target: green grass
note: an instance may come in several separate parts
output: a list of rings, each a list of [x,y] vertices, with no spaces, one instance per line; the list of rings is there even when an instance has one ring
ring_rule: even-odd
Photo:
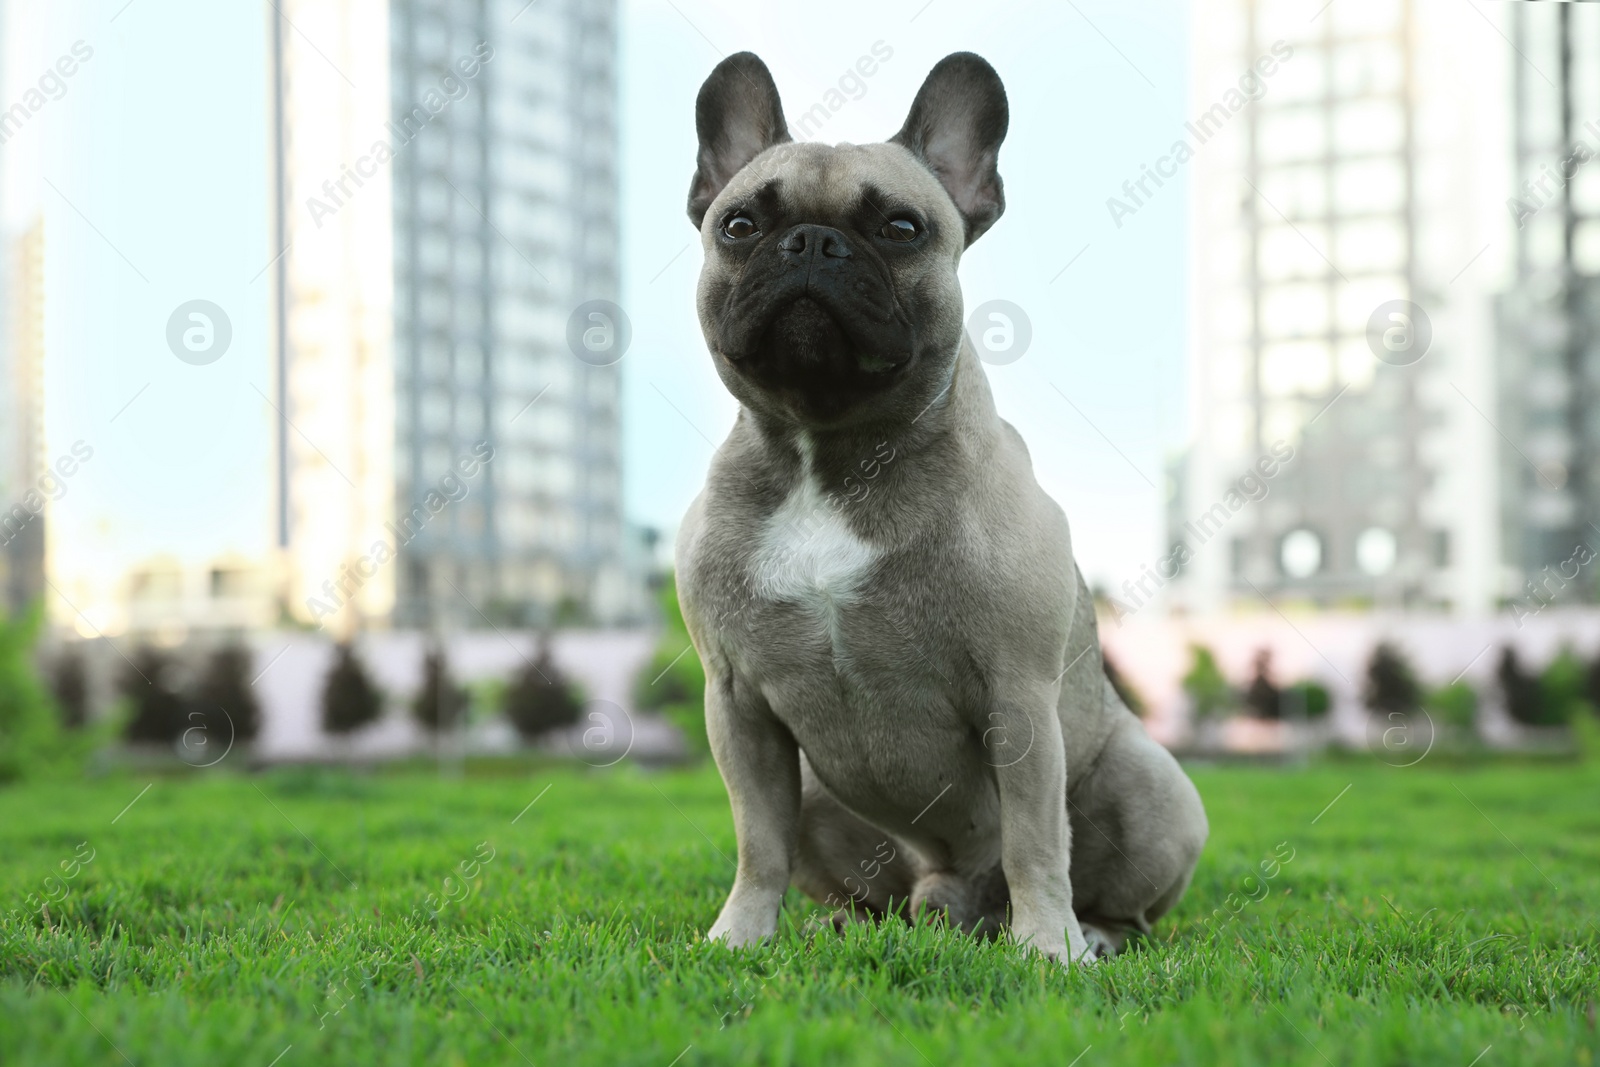
[[[896,922],[839,935],[805,932],[814,909],[792,894],[784,931],[772,946],[742,954],[700,942],[732,878],[733,831],[715,771],[581,773],[543,768],[442,780],[419,770],[375,775],[297,771],[250,777],[210,774],[124,778],[0,789],[0,1063],[282,1066],[346,1063],[650,1065],[729,1063],[909,1064],[1163,1063],[1294,1064],[1595,1064],[1600,994],[1600,774],[1576,765],[1452,767],[1435,760],[1412,768],[1327,764],[1305,771],[1200,768],[1193,771],[1211,814],[1212,839],[1188,896],[1142,951],[1070,973],[1009,948]],[[26,899],[90,848],[94,853],[44,915]],[[431,909],[464,860],[473,875],[466,900]],[[1246,880],[1276,853],[1294,857],[1265,881]]]

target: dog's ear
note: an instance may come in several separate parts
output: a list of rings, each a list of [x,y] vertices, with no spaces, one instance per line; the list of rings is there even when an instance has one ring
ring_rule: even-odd
[[[970,245],[998,219],[1004,210],[1003,184],[997,169],[998,151],[1008,129],[1009,111],[1003,84],[990,64],[974,53],[958,52],[945,57],[933,68],[917,94],[902,129],[889,139],[914,153],[940,181],[966,222],[966,245]]]
[[[688,215],[698,229],[711,203],[738,171],[768,147],[790,141],[777,89],[767,66],[752,52],[741,52],[726,57],[714,69],[700,89],[695,108],[698,142],[697,167],[688,197]]]

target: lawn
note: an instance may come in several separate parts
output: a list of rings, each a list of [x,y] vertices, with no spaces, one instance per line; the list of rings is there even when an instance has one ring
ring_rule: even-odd
[[[896,922],[839,935],[810,928],[817,910],[792,894],[784,931],[772,946],[743,954],[699,942],[732,879],[733,838],[726,798],[713,769],[657,773],[486,764],[453,781],[419,768],[367,774],[334,771],[124,776],[0,789],[0,1064],[442,1064],[1080,1064],[1595,1064],[1600,976],[1600,772],[1575,764],[1450,766],[1438,758],[1412,768],[1333,762],[1302,770],[1195,767],[1213,836],[1190,893],[1141,951],[1070,973],[1009,948]]]

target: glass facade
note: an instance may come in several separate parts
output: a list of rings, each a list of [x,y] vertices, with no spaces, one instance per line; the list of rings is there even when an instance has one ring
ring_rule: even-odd
[[[1471,131],[1424,140],[1420,115],[1451,88],[1447,80],[1423,85],[1431,61],[1454,43],[1420,27],[1417,6],[1409,1],[1328,7],[1311,19],[1301,6],[1274,0],[1210,0],[1197,11],[1192,131],[1204,132],[1192,168],[1192,444],[1175,471],[1184,507],[1168,507],[1168,540],[1193,555],[1173,588],[1179,609],[1210,610],[1268,599],[1298,599],[1322,604],[1459,605],[1474,600],[1434,549],[1455,527],[1479,522],[1477,507],[1452,508],[1445,501],[1466,456],[1459,439],[1487,434],[1448,393],[1447,377],[1482,355],[1440,333],[1427,341],[1426,359],[1383,350],[1384,336],[1403,344],[1429,331],[1471,286],[1449,289],[1450,272],[1469,258],[1450,243],[1431,257],[1425,246],[1456,203],[1429,186],[1432,170],[1460,164],[1475,141]],[[1227,540],[1228,551],[1201,549],[1211,539]]]
[[[479,611],[496,624],[542,624],[558,617],[614,621],[634,607],[623,571],[618,368],[581,362],[566,345],[568,317],[587,300],[617,298],[619,268],[615,3],[394,0],[390,8],[392,128],[408,137],[394,157],[396,445],[394,505],[401,532],[394,622],[406,626],[482,625]],[[426,505],[432,493],[451,501],[435,514]],[[475,464],[472,458],[488,445],[493,458]]]
[[[1570,561],[1580,546],[1600,547],[1600,478],[1594,468],[1600,453],[1600,420],[1593,409],[1600,386],[1600,162],[1600,114],[1593,102],[1600,99],[1600,9],[1564,3],[1536,16],[1516,4],[1513,41],[1527,59],[1514,76],[1514,188],[1509,206],[1517,218],[1515,280],[1497,304],[1500,351],[1500,419],[1508,439],[1497,464],[1503,491],[1501,522],[1510,597],[1528,596],[1531,582],[1541,598],[1595,600],[1593,580],[1576,581]]]

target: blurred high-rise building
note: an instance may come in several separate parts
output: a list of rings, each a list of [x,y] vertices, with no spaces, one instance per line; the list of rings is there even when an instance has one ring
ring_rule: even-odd
[[[1504,596],[1594,600],[1593,554],[1600,548],[1600,413],[1600,203],[1600,29],[1600,9],[1584,4],[1512,5],[1512,42],[1521,60],[1513,65],[1514,123],[1510,133],[1515,170],[1509,209],[1516,222],[1514,283],[1499,302],[1500,421],[1507,438],[1498,455],[1504,556],[1508,574]]]
[[[31,225],[15,236],[0,235],[0,614],[23,611],[44,590],[45,500],[36,484],[44,465],[43,410],[43,313],[42,302],[43,220],[36,217]],[[9,132],[0,125],[0,176],[8,170],[10,162],[4,143]],[[5,0],[0,0],[0,32],[11,33],[10,11]]]
[[[384,621],[393,609],[393,559],[374,560],[375,548],[389,538],[383,525],[394,516],[394,402],[391,168],[373,161],[375,145],[389,139],[388,0],[278,0],[269,12],[276,109],[272,128],[278,207],[273,245],[280,253],[270,266],[277,296],[276,373],[269,402],[275,411],[275,510],[286,588],[284,609],[296,619],[330,625],[344,634],[367,621]]]
[[[304,621],[425,626],[546,623],[560,618],[615,622],[639,614],[643,590],[623,550],[617,367],[579,358],[568,344],[569,321],[587,302],[615,300],[619,283],[615,0],[476,0],[289,0],[277,24],[281,233],[279,536],[288,574],[287,610]]]
[[[614,620],[634,609],[623,567],[618,368],[580,361],[568,344],[568,319],[588,300],[617,300],[620,268],[617,96],[617,13],[615,0],[477,0],[393,0],[391,88],[395,133],[411,138],[395,158],[396,511],[403,518],[484,442],[495,450],[465,492],[402,547],[395,621],[420,626],[446,618],[476,624],[476,604],[498,622],[545,623],[557,612]],[[432,116],[430,102],[443,98],[443,110]]]
[[[1194,13],[1193,83],[1182,154],[1191,180],[1192,445],[1173,470],[1167,540],[1186,547],[1167,568],[1173,605],[1196,612],[1267,600],[1474,609],[1489,605],[1496,593],[1498,538],[1494,480],[1482,476],[1495,455],[1488,282],[1494,257],[1476,262],[1504,225],[1474,206],[1491,194],[1504,164],[1496,133],[1504,127],[1504,45],[1489,25],[1466,26],[1458,7],[1416,0],[1326,5],[1320,12],[1286,0],[1201,0]]]
[[[45,587],[46,515],[50,494],[42,476],[47,469],[43,417],[44,333],[43,282],[44,233],[42,219],[38,219],[8,242],[10,255],[3,267],[5,335],[0,341],[4,353],[3,408],[0,412],[0,457],[5,461],[0,483],[4,504],[0,506],[0,608],[19,613],[43,595]]]

